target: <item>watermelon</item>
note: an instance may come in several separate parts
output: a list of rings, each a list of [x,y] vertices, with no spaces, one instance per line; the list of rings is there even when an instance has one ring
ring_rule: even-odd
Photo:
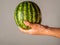
[[[20,2],[16,7],[14,13],[14,19],[17,25],[18,26],[24,29],[29,29],[31,28],[27,26],[22,22],[27,21],[34,24],[40,24],[41,22],[41,13],[40,9],[37,4],[31,1],[22,1],[24,2]]]

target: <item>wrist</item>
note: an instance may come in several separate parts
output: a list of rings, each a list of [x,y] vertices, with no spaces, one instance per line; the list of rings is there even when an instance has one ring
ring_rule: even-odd
[[[53,36],[54,36],[54,32],[48,27],[45,27],[44,32],[43,31],[44,35]]]
[[[51,34],[50,32],[51,36],[52,36],[60,38],[60,34],[58,30],[56,29],[58,28],[49,27],[48,30],[50,30]]]

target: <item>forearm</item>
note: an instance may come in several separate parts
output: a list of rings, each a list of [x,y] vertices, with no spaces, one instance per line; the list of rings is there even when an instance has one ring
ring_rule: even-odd
[[[60,38],[60,28],[49,27],[48,30],[50,30],[52,36],[54,36]]]

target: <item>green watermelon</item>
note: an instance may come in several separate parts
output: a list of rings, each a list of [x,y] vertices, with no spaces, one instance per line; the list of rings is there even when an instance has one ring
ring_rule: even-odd
[[[24,29],[29,29],[31,28],[27,26],[22,22],[27,21],[34,24],[40,24],[41,22],[41,12],[37,4],[31,1],[24,1],[20,3],[16,6],[14,13],[14,18],[17,25],[18,26]]]

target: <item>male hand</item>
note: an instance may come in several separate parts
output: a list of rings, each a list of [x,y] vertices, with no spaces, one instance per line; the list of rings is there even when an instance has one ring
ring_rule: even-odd
[[[48,34],[49,30],[46,29],[49,27],[37,24],[33,24],[26,21],[24,21],[24,23],[27,27],[28,26],[32,28],[28,30],[23,29],[20,27],[18,27],[21,31],[28,34],[37,35],[43,35],[46,34],[44,35]]]

